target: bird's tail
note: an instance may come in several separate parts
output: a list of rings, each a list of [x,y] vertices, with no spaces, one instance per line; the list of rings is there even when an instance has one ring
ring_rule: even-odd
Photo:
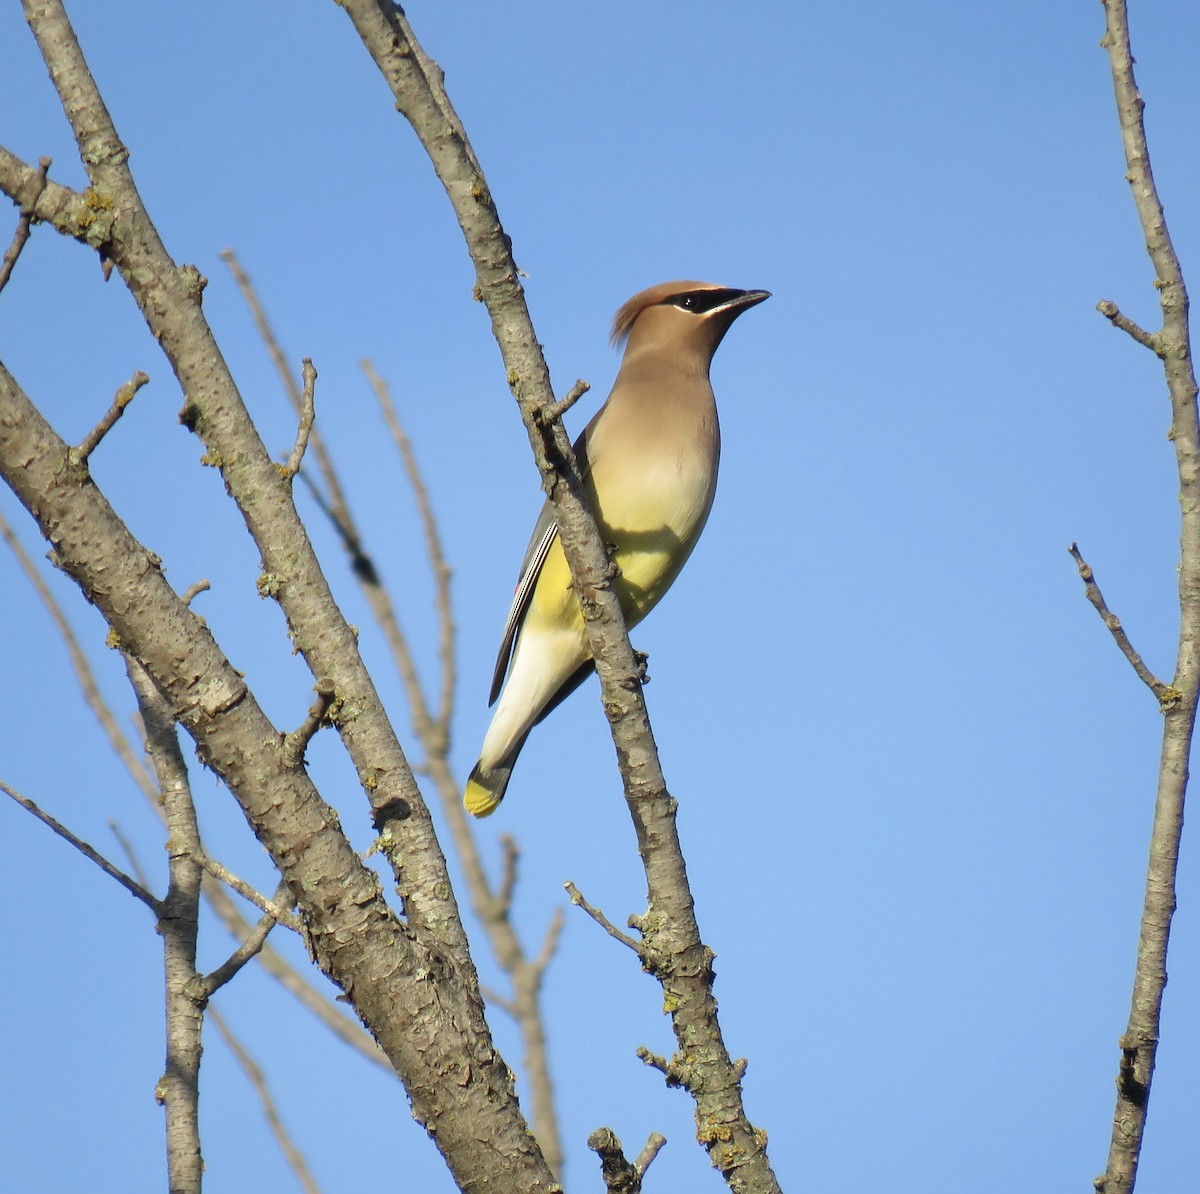
[[[514,765],[528,735],[527,730],[507,754],[491,767],[484,768],[482,758],[473,768],[464,790],[464,805],[469,813],[480,818],[491,815],[503,799]]]
[[[472,771],[465,787],[463,801],[468,812],[474,816],[482,818],[492,814],[502,800],[512,770],[511,763],[484,771],[478,762]]]

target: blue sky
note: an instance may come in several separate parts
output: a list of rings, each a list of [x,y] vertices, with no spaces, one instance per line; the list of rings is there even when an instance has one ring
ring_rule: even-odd
[[[1165,388],[1155,360],[1094,312],[1100,298],[1157,327],[1156,292],[1127,190],[1097,4],[765,4],[547,5],[411,5],[413,27],[442,67],[506,223],[559,392],[583,376],[594,388],[568,419],[576,431],[601,401],[617,367],[606,337],[612,310],[646,284],[681,276],[775,292],[730,331],[713,368],[725,439],[720,490],[705,536],[672,594],[633,637],[652,658],[647,698],[680,822],[730,1050],[750,1059],[745,1096],[786,1190],[1085,1189],[1106,1158],[1119,1035],[1125,1027],[1161,725],[1156,709],[1085,600],[1066,547],[1076,539],[1144,657],[1165,678],[1174,665],[1177,510]],[[452,566],[461,662],[453,761],[465,777],[482,737],[495,644],[541,493],[455,223],[424,155],[335,4],[169,5],[122,0],[71,12],[168,250],[209,277],[204,306],[267,442],[284,454],[293,420],[218,251],[236,248],[291,356],[318,364],[318,416],[431,678],[434,624],[417,520],[356,362],[367,355],[390,382],[425,470]],[[0,985],[6,1182],[51,1194],[95,1183],[136,1193],[162,1189],[160,946],[144,909],[14,806],[0,805],[9,982]],[[80,440],[136,368],[153,379],[91,461],[99,483],[181,590],[202,575],[215,586],[198,607],[281,728],[302,721],[312,681],[289,651],[279,610],[253,596],[259,562],[198,443],[177,425],[179,393],[129,297],[85,251],[39,228],[0,301],[0,357],[68,440]],[[547,988],[548,1025],[573,1189],[598,1186],[585,1135],[608,1123],[634,1152],[652,1130],[669,1136],[650,1181],[655,1190],[720,1190],[692,1136],[691,1105],[634,1058],[636,1046],[671,1049],[659,991],[624,952],[573,909]],[[265,977],[245,972],[216,1002],[254,1047],[325,1191],[391,1186],[435,1194],[451,1184],[397,1086],[324,1038]],[[517,918],[536,943],[569,878],[619,923],[645,898],[604,720],[589,685],[531,737],[501,812],[479,831],[491,859],[499,832],[515,833],[525,852]],[[161,876],[162,836],[83,709],[54,629],[9,562],[0,557],[0,668],[12,694],[0,727],[0,775],[111,854],[116,820]],[[1156,174],[1185,271],[1196,260],[1200,17],[1194,6],[1133,0],[1133,34]],[[1200,1166],[1194,1123],[1200,1040],[1195,868],[1188,840],[1140,1193],[1177,1191]],[[52,87],[15,5],[0,13],[0,142],[76,187],[84,179]],[[214,1033],[203,1058],[208,1189],[290,1188],[252,1096]],[[214,854],[264,887],[270,872],[226,792],[197,770],[196,793]],[[406,742],[404,697],[332,539],[313,516],[320,552]],[[312,748],[313,771],[361,849],[371,840],[363,802],[331,736]],[[97,615],[47,569],[123,718],[131,703]],[[520,1061],[513,1029],[498,1011],[491,1020],[509,1063]],[[0,493],[0,510],[44,553],[16,501]],[[230,947],[207,923],[202,956],[213,967]]]

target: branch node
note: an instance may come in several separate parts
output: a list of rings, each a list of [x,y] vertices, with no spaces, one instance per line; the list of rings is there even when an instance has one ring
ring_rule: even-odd
[[[151,380],[147,374],[139,370],[117,390],[112,403],[106,413],[86,437],[79,447],[71,449],[68,454],[71,464],[77,467],[84,465],[95,449],[120,418],[138,391]]]
[[[579,378],[563,398],[535,411],[534,418],[539,426],[546,427],[554,424],[586,393],[590,390],[590,383]]]
[[[184,605],[189,606],[198,595],[211,589],[211,583],[206,579],[202,578],[193,583],[181,596],[181,600]]]
[[[1122,313],[1115,302],[1108,300],[1102,300],[1097,305],[1096,309],[1109,320],[1113,326],[1125,332],[1138,343],[1148,348],[1161,358],[1165,352],[1161,335],[1148,332]]]
[[[677,1054],[669,1060],[651,1051],[646,1046],[639,1046],[634,1054],[648,1066],[662,1073],[668,1086],[679,1087],[692,1092],[692,1082],[688,1066],[683,1062]]]
[[[636,1164],[630,1163],[624,1154],[620,1141],[610,1128],[602,1127],[588,1136],[587,1145],[600,1158],[602,1177],[606,1190],[611,1194],[637,1194],[641,1190],[643,1170],[639,1170]]]
[[[307,746],[322,725],[331,723],[331,709],[335,703],[336,691],[333,681],[328,678],[320,678],[314,688],[317,698],[310,707],[303,723],[297,729],[285,735],[282,745],[283,764],[290,769],[301,767],[304,763]]]
[[[179,268],[179,275],[184,287],[187,297],[197,306],[201,306],[203,293],[208,283],[207,279],[195,265],[185,265]]]

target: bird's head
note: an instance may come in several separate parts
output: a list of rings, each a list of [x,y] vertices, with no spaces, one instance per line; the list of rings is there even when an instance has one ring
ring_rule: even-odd
[[[629,299],[615,314],[611,340],[616,347],[628,340],[627,354],[636,350],[668,351],[701,356],[706,366],[725,333],[739,314],[771,296],[766,290],[744,290],[695,281],[673,281],[652,286]]]

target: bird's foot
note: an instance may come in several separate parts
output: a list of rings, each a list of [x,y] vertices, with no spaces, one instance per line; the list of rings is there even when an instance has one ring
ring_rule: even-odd
[[[634,649],[634,654],[637,665],[637,672],[636,677],[638,682],[643,686],[649,683],[651,678],[648,672],[648,653]]]

